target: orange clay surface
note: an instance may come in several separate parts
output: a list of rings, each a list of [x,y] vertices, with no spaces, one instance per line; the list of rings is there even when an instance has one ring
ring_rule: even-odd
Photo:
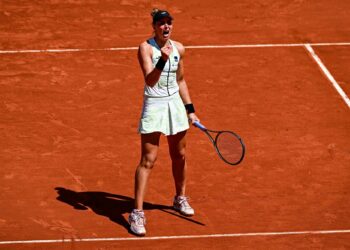
[[[150,180],[145,202],[148,236],[167,236],[331,230],[350,230],[350,170],[350,110],[304,47],[201,49],[186,49],[185,77],[201,121],[209,128],[233,130],[242,136],[247,146],[246,158],[238,167],[231,167],[220,161],[205,135],[196,128],[191,128],[188,135],[187,159],[189,168],[187,193],[196,212],[193,218],[183,218],[170,208],[174,191],[166,140],[162,138],[158,160]],[[0,54],[0,241],[96,238],[136,238],[128,232],[127,217],[133,202],[133,175],[140,156],[140,143],[137,128],[142,104],[143,80],[136,56],[136,50],[52,53],[22,53]],[[161,1],[90,1],[43,1],[3,2],[0,9],[0,51],[11,50],[62,48],[97,49],[116,47],[135,47],[152,34],[149,13],[153,6],[168,9],[175,17],[173,39],[188,45],[199,45],[328,42],[350,42],[349,2],[344,0],[333,3],[326,1]],[[0,245],[0,249],[174,249],[350,249],[350,233],[334,234],[235,237],[169,240],[14,244]],[[346,93],[350,95],[350,46],[329,46],[313,48]]]

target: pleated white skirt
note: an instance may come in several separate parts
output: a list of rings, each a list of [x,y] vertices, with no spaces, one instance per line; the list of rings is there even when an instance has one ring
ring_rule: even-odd
[[[180,96],[178,92],[168,97],[152,97],[144,96],[143,108],[138,131],[142,134],[146,134],[156,132],[160,132],[166,135],[173,135],[188,129],[189,125],[187,114],[184,105]]]

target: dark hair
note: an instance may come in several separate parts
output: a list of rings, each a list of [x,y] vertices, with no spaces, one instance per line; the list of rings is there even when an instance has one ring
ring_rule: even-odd
[[[160,10],[156,8],[154,8],[151,13],[152,19],[153,17],[153,22],[151,23],[155,24],[158,21],[165,17],[170,19],[173,20],[173,18],[168,11],[164,10]]]

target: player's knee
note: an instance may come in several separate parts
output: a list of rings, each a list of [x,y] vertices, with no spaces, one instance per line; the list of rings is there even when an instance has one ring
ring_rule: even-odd
[[[156,156],[146,156],[148,157],[144,157],[141,162],[140,166],[147,169],[151,169],[153,168],[156,161]]]
[[[184,148],[181,149],[172,151],[171,154],[172,161],[173,160],[185,160],[186,149]]]

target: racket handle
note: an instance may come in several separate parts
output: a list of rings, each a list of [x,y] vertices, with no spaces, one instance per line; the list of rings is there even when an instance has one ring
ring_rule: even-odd
[[[192,124],[203,131],[206,131],[208,129],[198,121],[196,121]]]

